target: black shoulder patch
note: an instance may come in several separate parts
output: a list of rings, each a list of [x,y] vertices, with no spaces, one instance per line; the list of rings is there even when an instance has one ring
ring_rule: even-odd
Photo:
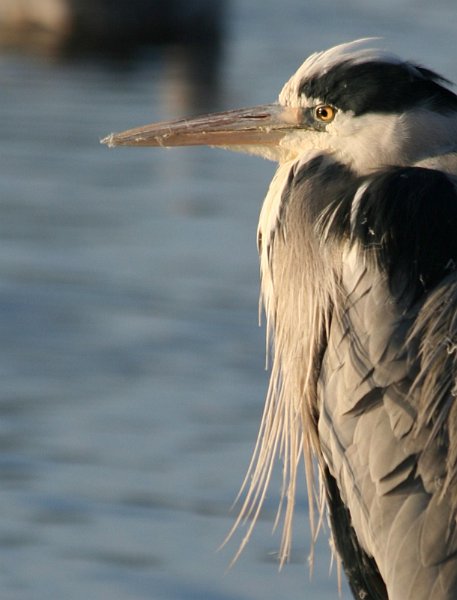
[[[308,162],[297,166],[292,169],[288,183],[287,192],[290,196],[301,198],[303,207],[308,219],[314,222],[327,207],[337,202],[347,194],[348,190],[355,189],[357,180],[356,176],[350,168],[326,155],[319,155]],[[308,186],[308,191],[304,194],[303,187]],[[306,205],[302,200],[306,198]]]
[[[426,106],[432,110],[449,111],[457,111],[457,96],[443,85],[447,80],[427,69],[407,63],[368,62],[355,64],[349,60],[338,64],[323,74],[306,80],[300,88],[300,92],[311,98],[317,98],[344,111],[350,110],[359,115],[369,112],[386,113],[399,113],[416,106]]]
[[[413,302],[440,282],[444,277],[457,268],[457,191],[447,174],[436,170],[414,167],[395,167],[375,176],[361,196],[352,219],[347,199],[338,208],[341,217],[344,208],[345,217],[337,227],[352,228],[349,234],[354,242],[358,242],[362,247],[388,275],[391,290],[395,297]]]
[[[346,166],[336,161],[331,157],[323,154],[318,155],[306,162],[297,162],[291,167],[286,184],[281,194],[281,201],[278,216],[273,230],[270,235],[268,248],[271,247],[277,234],[283,232],[286,225],[290,220],[296,225],[305,227],[309,225],[314,227],[321,219],[323,213],[330,207],[337,206],[342,198],[346,196],[349,189],[357,190],[357,176]],[[261,246],[262,240],[261,235],[258,240],[258,246]]]

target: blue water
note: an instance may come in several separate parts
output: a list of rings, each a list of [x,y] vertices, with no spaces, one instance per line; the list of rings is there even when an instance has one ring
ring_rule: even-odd
[[[226,571],[237,542],[216,553],[234,518],[229,509],[244,475],[256,435],[267,382],[264,366],[264,332],[257,327],[258,270],[254,236],[259,208],[275,166],[260,160],[207,149],[152,150],[106,149],[97,140],[112,131],[191,111],[188,86],[181,85],[179,60],[161,53],[124,70],[89,62],[71,64],[10,55],[0,56],[0,342],[0,597],[9,600],[92,599],[219,600],[336,599],[337,583],[325,532],[318,545],[315,571],[311,582],[306,564],[309,540],[304,489],[299,498],[293,559],[279,574],[277,564],[278,534],[270,536],[280,481],[274,480],[263,516],[248,547],[233,569]],[[219,98],[208,96],[206,105],[236,107],[273,100],[286,79],[309,52],[365,35],[383,35],[387,46],[457,80],[455,56],[456,9],[453,1],[318,2],[308,5],[300,0],[236,2],[231,3]]]

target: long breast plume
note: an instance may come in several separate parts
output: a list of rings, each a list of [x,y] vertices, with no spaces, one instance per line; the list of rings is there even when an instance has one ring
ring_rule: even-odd
[[[284,563],[290,555],[297,477],[303,456],[307,483],[312,539],[314,543],[324,506],[324,498],[321,485],[316,486],[313,461],[313,455],[320,455],[317,437],[317,364],[329,324],[328,317],[336,290],[334,274],[316,231],[316,227],[306,209],[307,200],[312,190],[312,182],[303,181],[298,195],[292,185],[296,165],[289,163],[281,166],[272,182],[263,207],[259,225],[262,241],[260,245],[261,299],[266,313],[267,339],[267,350],[272,356],[271,373],[264,411],[254,453],[240,493],[245,491],[244,502],[229,537],[241,523],[250,522],[234,560],[236,560],[248,541],[263,504],[276,456],[280,453],[283,463],[281,498],[275,522],[276,528],[284,512],[284,519],[280,553],[280,565]],[[315,518],[316,497],[319,519]]]

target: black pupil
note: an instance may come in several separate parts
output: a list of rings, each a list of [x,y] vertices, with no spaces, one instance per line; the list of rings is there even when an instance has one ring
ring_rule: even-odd
[[[320,117],[325,119],[329,117],[329,112],[327,108],[324,108],[322,107],[318,109],[318,114]]]

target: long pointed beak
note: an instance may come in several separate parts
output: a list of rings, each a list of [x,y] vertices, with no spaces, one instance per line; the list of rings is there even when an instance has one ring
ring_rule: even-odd
[[[216,113],[189,119],[182,119],[156,123],[109,135],[100,142],[110,147],[119,146],[162,146],[166,147],[200,145],[229,147],[234,146],[257,145],[261,146],[278,145],[279,141],[291,130],[302,126],[303,112],[300,108],[285,107],[278,104],[269,104],[255,107]]]

